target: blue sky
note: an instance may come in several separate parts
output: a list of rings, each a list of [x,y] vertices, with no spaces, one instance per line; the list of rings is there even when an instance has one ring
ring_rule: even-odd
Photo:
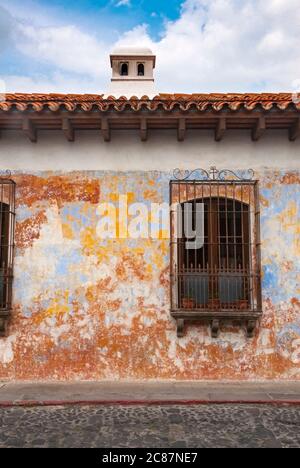
[[[149,24],[149,31],[153,37],[158,37],[163,28],[164,21],[174,20],[180,16],[181,6],[184,0],[118,0],[114,1],[100,0],[52,0],[52,2],[44,0],[38,0],[41,6],[48,7],[51,3],[51,9],[64,16],[65,20],[78,21],[86,27],[90,27],[97,28],[104,20],[108,21],[116,35],[133,27],[138,24],[145,23]]]
[[[300,87],[299,29],[300,19],[299,0],[94,0],[0,0],[0,86],[8,91],[33,92],[105,92],[108,86],[110,71],[108,56],[111,49],[117,45],[145,45],[152,48],[157,57],[156,81],[159,92],[253,92],[290,91]]]

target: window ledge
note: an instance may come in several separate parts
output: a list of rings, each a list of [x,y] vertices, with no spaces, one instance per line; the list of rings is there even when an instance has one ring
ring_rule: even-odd
[[[240,321],[246,324],[247,337],[250,338],[254,337],[257,322],[262,315],[262,311],[238,310],[221,310],[217,311],[211,310],[180,309],[171,311],[171,316],[177,321],[177,337],[184,337],[184,327],[185,321],[198,321],[203,320],[210,321],[211,325],[212,337],[216,339],[219,335],[221,322],[235,320]]]

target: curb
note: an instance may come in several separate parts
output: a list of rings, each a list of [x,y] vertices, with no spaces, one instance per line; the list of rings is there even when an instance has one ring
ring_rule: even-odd
[[[278,406],[282,405],[287,406],[300,406],[300,400],[244,400],[239,400],[163,400],[67,400],[69,401],[61,400],[47,400],[43,401],[35,400],[27,400],[5,401],[0,402],[0,408],[21,407],[29,408],[32,407],[67,406],[145,406],[155,406],[194,405],[237,405],[235,404],[244,405],[261,405]]]

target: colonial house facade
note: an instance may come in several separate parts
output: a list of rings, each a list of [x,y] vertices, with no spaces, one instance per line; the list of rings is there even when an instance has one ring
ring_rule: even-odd
[[[153,74],[157,59],[149,49],[126,49],[115,50],[111,55],[112,79],[108,95],[6,94],[0,102],[0,257],[0,380],[142,380],[146,379],[211,380],[298,380],[300,374],[300,101],[290,94],[160,94],[156,91]]]

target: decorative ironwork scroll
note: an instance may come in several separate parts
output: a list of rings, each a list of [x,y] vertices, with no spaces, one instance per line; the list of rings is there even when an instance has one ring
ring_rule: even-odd
[[[182,170],[178,168],[173,171],[173,175],[175,179],[181,181],[190,180],[194,174],[198,180],[209,181],[224,181],[228,180],[245,181],[251,181],[254,177],[254,173],[253,169],[244,170],[239,172],[238,174],[231,170],[227,169],[218,170],[215,166],[211,166],[210,170],[199,168],[192,170]]]
[[[11,177],[12,174],[10,170],[0,170],[0,178],[7,178]]]

